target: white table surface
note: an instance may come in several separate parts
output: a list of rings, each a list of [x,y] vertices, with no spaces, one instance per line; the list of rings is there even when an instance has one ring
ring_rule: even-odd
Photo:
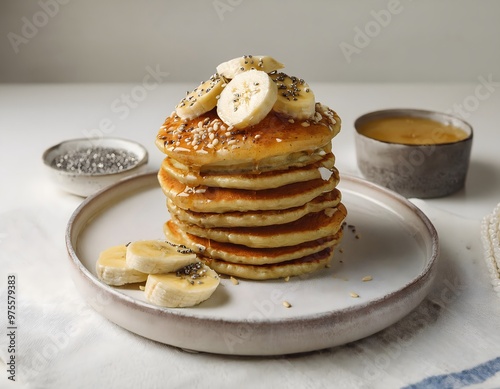
[[[70,279],[64,237],[67,221],[82,199],[62,192],[47,179],[41,157],[45,149],[65,139],[85,137],[104,120],[111,124],[112,130],[103,129],[103,135],[134,139],[149,149],[151,170],[157,169],[163,156],[154,146],[154,138],[159,127],[178,101],[194,85],[165,83],[130,100],[126,111],[123,96],[137,93],[137,84],[0,85],[0,297],[0,387],[58,388],[85,387],[287,387],[384,387],[445,387],[444,382],[452,383],[449,387],[500,387],[500,300],[491,287],[480,238],[480,222],[500,201],[500,93],[494,83],[478,97],[479,82],[468,84],[311,84],[317,99],[335,109],[343,120],[342,132],[333,141],[339,172],[360,175],[356,165],[352,122],[361,114],[382,108],[405,107],[446,111],[458,104],[465,105],[464,118],[471,123],[475,130],[470,169],[465,189],[446,198],[427,200],[411,199],[431,219],[439,233],[441,245],[438,278],[429,296],[412,314],[380,333],[345,346],[294,356],[252,358],[190,353],[141,338],[109,322],[87,307]],[[16,273],[18,278],[17,384],[7,380],[6,289],[8,273]],[[81,329],[74,332],[65,331],[69,326]]]

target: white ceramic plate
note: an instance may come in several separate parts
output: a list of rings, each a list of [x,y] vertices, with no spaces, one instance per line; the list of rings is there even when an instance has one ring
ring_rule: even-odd
[[[164,196],[153,173],[126,179],[86,199],[73,214],[67,226],[66,242],[71,261],[75,284],[89,304],[109,320],[135,333],[160,342],[186,349],[216,353],[242,355],[271,355],[304,352],[344,344],[371,335],[393,324],[411,311],[425,298],[435,276],[438,253],[438,238],[434,227],[421,211],[401,196],[363,180],[343,175],[339,187],[349,213],[346,221],[351,227],[346,226],[343,239],[330,268],[290,280],[254,281],[241,280],[237,286],[228,279],[222,279],[221,284],[212,297],[200,305],[192,308],[171,309],[158,307],[147,302],[137,285],[126,287],[109,287],[96,278],[95,265],[99,252],[110,246],[126,243],[133,240],[163,238],[162,232],[163,224],[169,217]],[[283,306],[283,300],[291,303],[290,309]],[[365,276],[372,276],[372,281],[362,281]]]

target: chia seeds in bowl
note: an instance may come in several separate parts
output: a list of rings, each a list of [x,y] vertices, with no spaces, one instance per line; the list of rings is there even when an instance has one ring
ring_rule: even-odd
[[[70,150],[58,156],[52,161],[51,166],[59,170],[80,174],[88,174],[92,175],[101,174],[113,174],[133,168],[139,162],[138,155],[123,149],[117,149],[109,147],[98,147],[100,146],[83,149]]]
[[[43,155],[44,164],[48,168],[50,176],[55,183],[65,191],[74,194],[85,197],[103,188],[129,176],[141,173],[146,169],[148,160],[148,152],[143,146],[133,141],[117,138],[92,139],[84,138],[64,141],[46,150]]]

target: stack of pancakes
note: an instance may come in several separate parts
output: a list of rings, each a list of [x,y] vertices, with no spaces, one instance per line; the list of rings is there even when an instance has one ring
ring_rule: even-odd
[[[166,155],[158,175],[171,217],[165,224],[164,229],[167,239],[181,243],[195,251],[204,262],[219,273],[250,279],[269,279],[300,275],[325,267],[332,258],[335,245],[339,242],[342,232],[341,226],[347,212],[341,201],[341,194],[336,188],[339,178],[331,148],[331,141],[340,129],[340,120],[335,112],[322,104],[316,103],[316,114],[306,120],[294,120],[272,111],[260,123],[241,129],[233,128],[223,123],[214,109],[193,119],[182,119],[173,112],[166,120],[156,137],[156,145]]]

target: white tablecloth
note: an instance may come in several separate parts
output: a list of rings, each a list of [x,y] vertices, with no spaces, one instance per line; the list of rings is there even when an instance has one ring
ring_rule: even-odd
[[[430,295],[408,316],[380,333],[344,346],[298,355],[259,358],[190,353],[137,336],[111,323],[85,304],[70,278],[64,236],[67,221],[82,199],[62,192],[48,181],[40,158],[45,148],[66,139],[84,137],[100,126],[101,135],[134,139],[149,148],[151,170],[158,168],[162,156],[153,143],[157,130],[178,100],[192,85],[161,85],[124,104],[123,95],[132,95],[136,85],[0,85],[0,340],[0,387],[55,388],[255,387],[350,388],[450,387],[491,388],[500,387],[500,301],[493,289],[481,242],[481,220],[492,211],[500,200],[500,154],[498,150],[498,133],[500,94],[493,85],[487,98],[475,96],[479,84],[448,85],[364,84],[311,84],[319,100],[335,109],[343,119],[343,130],[335,140],[334,151],[340,172],[359,175],[355,160],[352,122],[356,117],[371,110],[393,107],[410,107],[442,111],[459,109],[475,130],[471,164],[466,189],[443,199],[411,200],[426,213],[438,230],[441,246],[438,277]],[[7,316],[7,278],[10,273],[17,276],[16,383],[8,379],[9,342]]]

